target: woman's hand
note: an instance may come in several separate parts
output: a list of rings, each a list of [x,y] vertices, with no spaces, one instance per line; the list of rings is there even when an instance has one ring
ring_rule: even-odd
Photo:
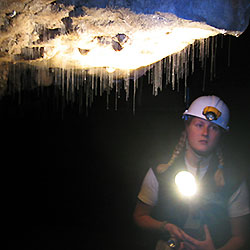
[[[170,236],[176,238],[179,243],[178,250],[184,250],[185,248],[183,242],[185,238],[184,235],[184,231],[175,225],[170,223],[167,223],[165,226],[165,230],[168,231],[168,234],[172,235]]]
[[[184,231],[175,225],[170,223],[167,223],[165,226],[165,230],[168,231],[168,232],[171,236],[176,238],[180,241],[184,241],[185,237],[184,239],[184,233],[185,235]]]
[[[215,250],[215,248],[209,231],[207,225],[204,226],[205,236],[205,240],[203,241],[199,241],[186,234],[187,233],[183,232],[184,241],[183,244],[185,248],[185,249],[190,250]]]

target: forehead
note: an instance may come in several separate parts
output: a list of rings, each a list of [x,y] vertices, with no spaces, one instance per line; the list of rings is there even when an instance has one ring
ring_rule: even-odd
[[[208,121],[204,119],[196,117],[193,117],[191,123],[194,123],[199,122],[205,124],[209,126],[215,126],[220,127],[218,125],[210,121]]]

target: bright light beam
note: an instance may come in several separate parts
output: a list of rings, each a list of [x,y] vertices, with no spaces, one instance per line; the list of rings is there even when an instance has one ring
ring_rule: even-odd
[[[178,173],[175,178],[175,182],[181,194],[185,196],[190,197],[196,194],[197,190],[197,186],[195,178],[190,172],[186,171],[182,171]]]

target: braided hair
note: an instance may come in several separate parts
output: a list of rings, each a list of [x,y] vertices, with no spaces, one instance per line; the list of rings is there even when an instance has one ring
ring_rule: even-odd
[[[186,131],[184,130],[181,135],[177,144],[174,150],[170,159],[167,164],[161,164],[157,166],[157,172],[160,174],[164,172],[174,163],[175,159],[179,156],[186,144],[186,140],[187,134],[186,136]]]
[[[158,174],[162,174],[163,173],[174,163],[176,159],[180,154],[183,150],[184,147],[185,149],[187,138],[187,134],[185,130],[181,133],[181,135],[177,144],[174,150],[170,159],[167,164],[160,164],[157,166],[157,170]],[[223,170],[224,162],[222,150],[219,146],[216,151],[216,156],[217,154],[219,165],[218,163],[218,168],[215,173],[214,175],[214,179],[217,187],[223,187],[225,184],[224,176],[223,174]],[[189,125],[190,123],[192,118],[190,119],[189,119],[185,122]]]
[[[216,186],[221,187],[223,187],[225,184],[224,176],[223,174],[223,170],[224,162],[223,155],[222,151],[220,147],[218,147],[216,154],[218,158],[219,162],[218,168],[216,172],[215,173],[214,178],[216,185]]]

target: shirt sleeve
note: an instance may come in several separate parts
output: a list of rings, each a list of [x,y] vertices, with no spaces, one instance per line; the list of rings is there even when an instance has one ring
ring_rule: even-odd
[[[239,187],[233,194],[230,199],[228,203],[228,208],[229,216],[232,217],[237,217],[246,215],[250,213],[249,200],[249,195],[246,182],[242,182],[242,183]]]
[[[158,198],[158,191],[159,185],[155,175],[152,169],[150,168],[147,173],[143,181],[140,191],[138,195],[138,199],[144,203],[151,206],[155,206],[157,202]]]

